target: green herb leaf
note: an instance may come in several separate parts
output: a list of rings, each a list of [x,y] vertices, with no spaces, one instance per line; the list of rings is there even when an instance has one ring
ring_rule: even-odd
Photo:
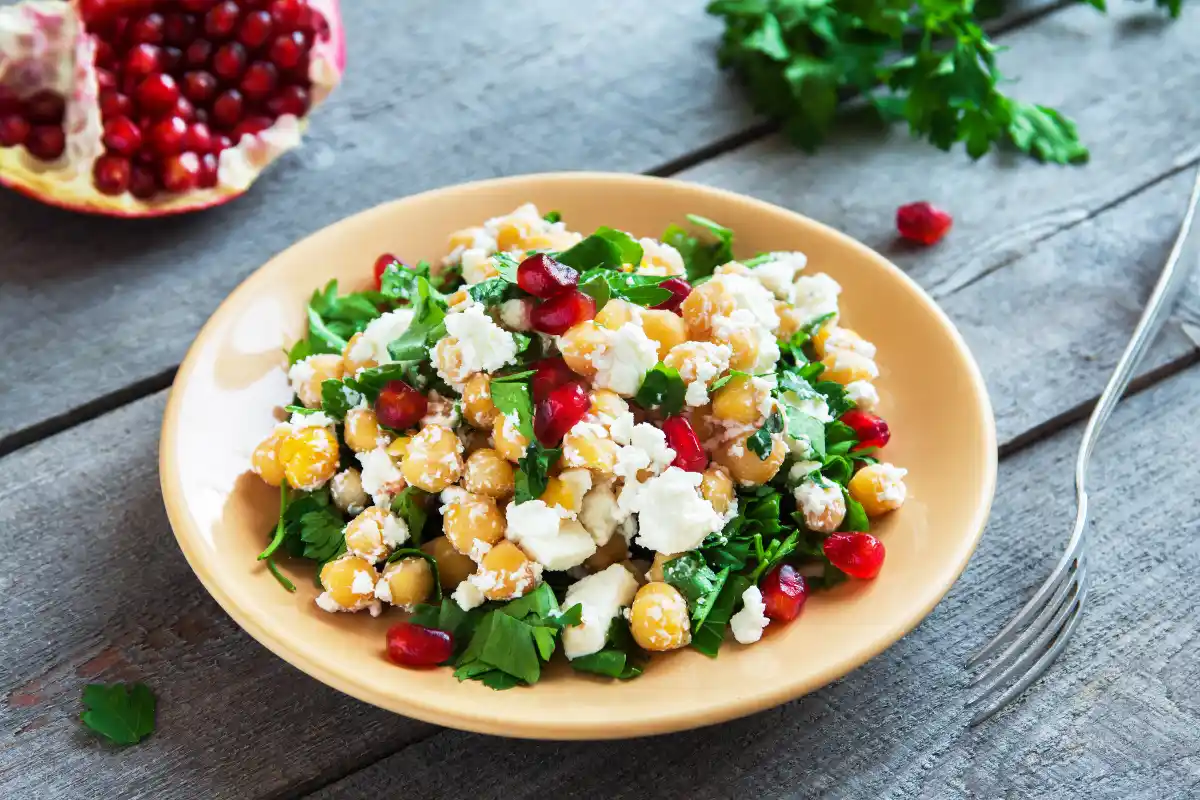
[[[423,532],[428,516],[427,510],[430,494],[414,486],[407,486],[394,497],[391,504],[391,511],[404,521],[409,531],[412,542],[416,545],[421,545],[423,538]]]
[[[762,460],[766,460],[774,448],[773,435],[782,432],[784,428],[783,416],[775,409],[766,419],[762,427],[747,439],[747,447]]]
[[[749,577],[752,582],[757,583],[761,576],[772,569],[795,551],[799,542],[800,535],[798,530],[793,530],[784,540],[776,539],[772,541],[765,547],[758,564]]]
[[[306,358],[315,353],[309,339],[302,339],[297,341],[287,353],[288,363],[289,368],[298,362]]]
[[[619,613],[609,626],[604,648],[596,653],[572,659],[570,663],[575,670],[623,680],[627,680],[642,674],[646,655],[634,642],[626,620]]]
[[[471,298],[487,307],[495,306],[512,299],[525,295],[515,284],[502,277],[493,277],[472,285],[467,290]]]
[[[490,384],[517,382],[525,382],[531,377],[536,374],[537,370],[531,369],[517,372],[505,375],[493,376],[490,380]]]
[[[666,416],[677,414],[683,409],[686,387],[677,370],[660,362],[654,368],[647,372],[634,398],[636,403],[646,409],[659,407]]]
[[[334,379],[328,379],[322,382],[322,411],[329,416],[339,420],[343,420],[347,412],[363,403],[365,399],[363,394],[340,380]]]
[[[745,590],[751,585],[751,581],[743,575],[732,575],[726,581],[718,596],[711,605],[703,624],[695,627],[691,647],[710,657],[716,657],[724,638],[724,632],[733,613],[733,608]]]
[[[871,529],[869,519],[862,505],[851,496],[847,490],[843,488],[847,511],[839,530],[849,532],[867,532]]]
[[[640,264],[642,256],[642,249],[635,239],[627,233],[606,227],[601,227],[594,233],[567,250],[556,255],[554,259],[581,272],[596,268],[605,268],[617,270],[625,263]],[[632,256],[636,256],[636,260],[626,260]]]
[[[559,461],[563,451],[558,448],[546,448],[533,438],[523,457],[518,460],[518,468],[515,475],[515,491],[514,502],[518,504],[539,498],[544,493],[548,483],[549,471]]]
[[[502,383],[493,383],[490,388],[493,403],[502,415],[509,416],[516,412],[518,420],[517,426],[521,433],[528,441],[533,442],[535,438],[532,425],[533,408],[529,383],[521,382],[504,382]]]
[[[473,635],[470,643],[458,661],[459,667],[455,674],[460,680],[477,675],[467,674],[483,666],[500,671],[527,684],[536,683],[540,676],[539,655],[535,648],[534,637],[531,626],[514,617],[497,611],[491,611],[481,620]],[[511,682],[502,687],[492,686],[492,688],[511,688]]]
[[[788,436],[794,439],[806,442],[814,458],[821,459],[825,457],[825,425],[815,418],[784,402],[784,411],[787,417],[786,428]]]
[[[715,240],[705,244],[681,227],[674,225],[669,226],[662,236],[662,241],[674,247],[679,251],[685,263],[687,278],[694,284],[698,280],[712,275],[716,267],[733,260],[733,234],[731,230],[704,217],[689,214],[686,219],[693,224],[700,227],[710,234]]]
[[[546,213],[543,217],[544,220],[552,224],[562,221],[562,215],[559,211],[553,210]]]
[[[136,744],[155,731],[156,698],[153,692],[143,683],[109,685],[97,684],[86,684],[82,693],[82,702],[85,710],[80,717],[85,726],[115,744],[124,746]]]
[[[396,339],[388,344],[388,351],[392,358],[401,362],[422,362],[430,359],[430,350],[437,341],[445,335],[444,319],[446,314],[446,306],[439,293],[434,290],[427,279],[417,276],[416,296],[413,300],[413,320],[405,331]]]
[[[641,275],[633,273],[627,273],[604,267],[597,267],[585,271],[580,277],[579,290],[595,298],[597,309],[601,309],[612,297],[618,297],[640,306],[651,307],[659,304],[670,298],[671,293],[658,285],[669,278],[663,276]]]
[[[689,606],[694,609],[699,601],[719,588],[717,581],[717,575],[708,565],[698,552],[692,551],[675,557],[665,562],[662,569],[665,581],[679,590],[688,602]]]
[[[307,512],[299,519],[300,537],[304,544],[303,557],[320,562],[326,562],[336,557],[345,549],[345,538],[343,532],[345,525],[340,515],[330,508]]]
[[[495,266],[500,277],[512,284],[517,284],[517,272],[520,265],[520,262],[512,256],[506,253],[497,253],[491,256],[491,260]]]

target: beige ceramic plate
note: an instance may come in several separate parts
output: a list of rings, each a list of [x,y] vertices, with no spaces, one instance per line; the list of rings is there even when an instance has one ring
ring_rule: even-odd
[[[169,517],[184,554],[207,589],[245,630],[284,659],[316,678],[361,700],[422,720],[473,731],[533,738],[615,738],[665,732],[715,723],[777,705],[824,685],[867,661],[914,627],[946,593],[968,561],[985,524],[994,489],[996,448],[992,411],[978,369],[953,325],[914,283],[877,253],[810,219],[749,198],[691,184],[633,176],[579,173],[530,176],[468,184],[410,197],[353,216],[295,245],[252,275],[222,304],[196,340],[178,373],[166,412],[161,443],[161,481]],[[332,615],[316,609],[310,569],[288,569],[299,589],[290,595],[255,561],[277,514],[277,492],[246,471],[250,452],[274,425],[273,408],[290,400],[282,350],[304,333],[304,303],[313,289],[336,277],[344,288],[364,286],[375,258],[384,251],[431,261],[444,255],[447,234],[509,211],[525,201],[562,212],[571,229],[587,232],[602,224],[653,237],[691,212],[706,216],[733,228],[739,257],[769,250],[801,250],[809,255],[809,272],[826,271],[842,285],[843,320],[879,347],[881,410],[894,431],[887,458],[908,469],[909,502],[875,528],[888,550],[881,576],[811,597],[797,622],[769,628],[763,641],[747,648],[729,642],[715,661],[689,650],[654,658],[641,678],[625,683],[582,676],[557,663],[535,687],[496,692],[476,682],[457,683],[446,669],[415,671],[392,666],[383,656],[384,633],[396,616]]]

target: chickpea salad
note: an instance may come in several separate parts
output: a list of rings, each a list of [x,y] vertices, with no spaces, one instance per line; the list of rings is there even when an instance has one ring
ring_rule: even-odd
[[[728,638],[746,646],[797,617],[810,592],[850,579],[872,580],[884,565],[885,545],[869,532],[871,520],[898,509],[906,500],[905,470],[878,459],[891,434],[878,408],[876,347],[841,323],[838,284],[825,273],[809,274],[801,252],[773,252],[735,261],[732,230],[696,215],[653,240],[603,226],[588,236],[571,230],[558,214],[526,206],[452,235],[440,263],[407,264],[388,253],[378,258],[370,288],[341,295],[336,280],[313,294],[307,306],[308,334],[287,352],[293,399],[284,421],[250,455],[252,470],[280,493],[279,519],[259,559],[289,591],[296,589],[275,564],[282,555],[316,562],[317,608],[329,613],[398,613],[385,642],[389,658],[406,667],[452,666],[458,680],[477,679],[496,690],[534,683],[558,648],[578,671],[627,680],[642,673],[650,653],[692,647],[713,658]]]

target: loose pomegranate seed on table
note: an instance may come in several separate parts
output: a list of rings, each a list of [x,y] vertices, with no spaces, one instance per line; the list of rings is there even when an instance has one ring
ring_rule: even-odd
[[[533,307],[531,314],[531,320],[534,330],[551,335],[561,335],[575,325],[594,318],[596,314],[595,300],[586,294],[577,290],[564,292]]]
[[[658,286],[671,292],[671,297],[652,307],[653,309],[666,310],[681,314],[681,306],[691,292],[692,288],[690,284],[682,278],[675,277],[665,280]]]
[[[897,230],[903,238],[925,245],[935,244],[943,238],[952,226],[952,217],[946,212],[928,202],[922,201],[903,205],[897,210],[896,219]]]
[[[833,533],[823,541],[823,550],[830,563],[851,577],[862,579],[872,579],[878,575],[885,558],[885,549],[883,543],[872,534],[860,533]]]
[[[556,296],[575,287],[578,282],[579,274],[575,269],[562,264],[545,254],[540,253],[527,257],[519,266],[517,272],[517,283],[520,288],[537,298],[546,299]]]
[[[883,419],[876,415],[856,409],[851,409],[842,416],[840,421],[853,429],[860,443],[853,449],[857,451],[871,447],[882,448],[890,441],[890,430],[888,424]]]
[[[422,393],[403,381],[389,381],[380,392],[374,404],[374,408],[379,423],[394,430],[405,430],[416,426],[420,419],[426,415],[428,408],[428,400]]]
[[[454,641],[451,633],[439,629],[426,627],[412,623],[402,622],[392,626],[386,633],[386,647],[388,656],[394,663],[408,667],[431,667],[439,665],[449,660],[454,650]]]
[[[571,428],[586,416],[590,407],[590,401],[587,391],[578,382],[571,382],[554,389],[545,399],[537,404],[534,415],[533,425],[535,436],[544,446],[551,447],[557,445]]]
[[[666,419],[661,426],[669,446],[677,454],[671,465],[687,471],[702,473],[710,461],[703,445],[686,416],[678,415]]]
[[[579,378],[570,368],[562,357],[550,357],[538,361],[535,365],[535,373],[530,380],[533,399],[536,403],[545,400],[556,389],[569,382]]]
[[[803,576],[799,574],[795,568],[785,563],[777,566],[765,575],[760,583],[760,589],[765,607],[765,616],[774,621],[789,622],[797,617],[808,596],[808,586]]]

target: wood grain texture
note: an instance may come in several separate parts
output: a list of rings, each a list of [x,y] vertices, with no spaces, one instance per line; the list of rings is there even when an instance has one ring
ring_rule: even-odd
[[[1070,467],[1082,428],[1075,426],[1003,462],[994,517],[973,562],[949,596],[918,629],[876,659],[834,684],[786,706],[713,728],[652,739],[597,743],[535,743],[445,731],[317,793],[314,800],[374,797],[378,786],[402,786],[406,800],[454,796],[491,800],[555,797],[588,798],[987,798],[1036,798],[1142,800],[1194,796],[1200,785],[1200,663],[1193,656],[1199,644],[1200,599],[1192,589],[1200,564],[1200,501],[1193,490],[1194,471],[1184,468],[1200,443],[1194,418],[1200,371],[1194,368],[1133,398],[1118,411],[1095,459],[1090,568],[1095,577],[1092,606],[1058,665],[1024,702],[977,730],[966,729],[963,660],[1011,615],[1056,558],[1074,517]],[[1147,446],[1147,418],[1159,429],[1178,433]]]
[[[278,162],[245,197],[228,206],[176,219],[123,221],[79,216],[42,206],[9,192],[0,193],[0,326],[7,373],[40,375],[36,386],[0,381],[0,438],[151,377],[163,375],[178,363],[204,320],[243,277],[290,243],[355,211],[436,186],[515,173],[573,169],[646,171],[748,126],[752,119],[731,83],[719,73],[711,51],[721,26],[694,0],[656,2],[652,14],[637,0],[571,3],[542,0],[497,5],[481,0],[463,2],[343,3],[351,58],[345,82],[314,118],[306,146]]]

